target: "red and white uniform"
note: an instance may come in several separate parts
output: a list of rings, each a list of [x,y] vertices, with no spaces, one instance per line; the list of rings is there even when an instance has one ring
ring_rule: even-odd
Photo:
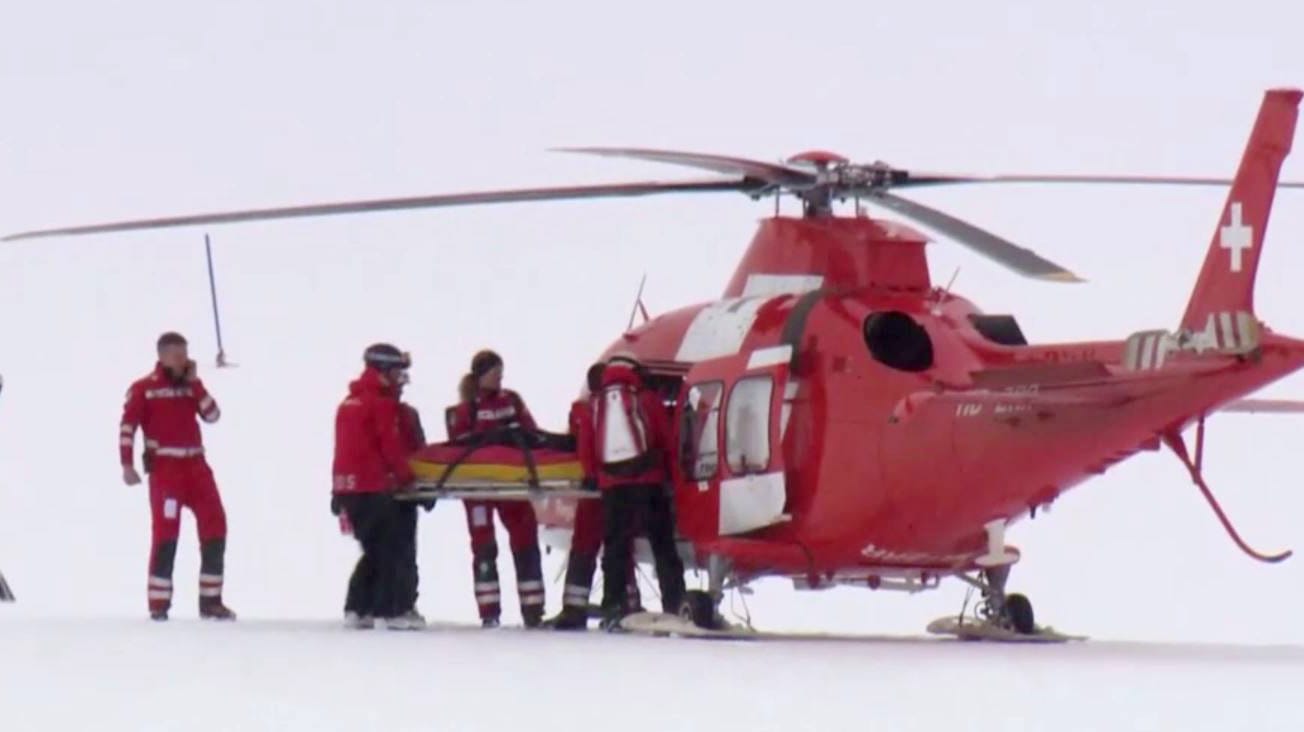
[[[220,418],[220,409],[199,379],[174,380],[160,364],[152,373],[132,384],[127,393],[120,429],[120,459],[123,466],[133,466],[136,429],[141,429],[145,439],[144,463],[148,478],[152,523],[152,537],[147,596],[151,610],[168,609],[172,595],[172,566],[179,532],[181,508],[188,508],[194,514],[205,559],[209,560],[208,546],[224,545],[227,528],[225,512],[212,472],[205,459],[198,417],[211,424]],[[222,590],[221,552],[219,548],[216,561],[206,561],[200,576],[200,598],[220,598]]]
[[[476,601],[481,618],[497,618],[501,612],[500,589],[496,567],[497,548],[492,515],[496,512],[507,531],[517,570],[518,591],[523,613],[542,612],[545,597],[541,571],[537,522],[533,507],[528,501],[463,500],[473,556],[473,572]],[[471,434],[513,427],[531,431],[538,429],[535,421],[520,397],[510,389],[491,392],[481,390],[473,402],[463,402],[454,408],[449,421],[449,438],[456,439]]]
[[[668,411],[654,391],[644,386],[637,370],[614,362],[604,370],[601,389],[594,402],[593,456],[598,465],[598,480],[604,508],[603,602],[604,622],[610,623],[628,611],[631,553],[630,547],[636,530],[645,530],[651,546],[664,612],[679,613],[685,594],[682,562],[676,545],[673,511],[665,485],[669,476],[668,461],[674,441]]]
[[[588,610],[598,553],[602,546],[604,535],[603,509],[600,500],[579,500],[572,526],[572,534],[564,587],[563,606]],[[593,396],[575,401],[572,405],[568,420],[570,433],[576,437],[577,454],[586,479],[597,480],[598,468],[594,451],[594,419]],[[631,567],[628,589],[630,601],[635,605],[639,604],[639,589]]]
[[[587,609],[598,551],[601,547],[603,535],[602,508],[598,500],[579,500],[572,528],[572,534],[563,599],[563,606]],[[586,479],[596,479],[597,472],[593,451],[593,421],[590,397],[578,400],[572,404],[568,420],[570,432],[576,437],[577,454]]]

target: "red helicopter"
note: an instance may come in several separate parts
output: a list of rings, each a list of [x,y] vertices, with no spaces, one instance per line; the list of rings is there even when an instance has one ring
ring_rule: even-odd
[[[1304,365],[1304,341],[1270,332],[1253,311],[1254,284],[1275,189],[1304,183],[1278,183],[1279,169],[1292,144],[1301,91],[1268,90],[1234,180],[1127,176],[963,175],[920,173],[880,163],[860,165],[828,152],[806,152],[781,163],[646,149],[574,148],[568,150],[690,166],[725,175],[713,179],[480,192],[229,212],[25,232],[4,240],[334,214],[474,204],[695,192],[740,192],[755,198],[788,194],[801,200],[802,216],[775,215],[763,222],[719,300],[663,313],[624,333],[605,353],[634,355],[675,410],[678,435],[674,488],[678,528],[695,566],[707,570],[706,608],[712,614],[725,590],[764,576],[789,577],[800,589],[844,585],[913,591],[935,587],[944,578],[959,578],[983,591],[977,620],[939,626],[939,632],[1038,634],[1028,598],[1005,592],[1008,575],[1020,552],[1004,543],[1007,527],[1133,454],[1166,446],[1181,460],[1236,545],[1255,559],[1276,563],[1291,555],[1258,553],[1241,539],[1202,480],[1203,421],[1214,411],[1304,411],[1300,403],[1241,399]],[[906,187],[981,182],[1232,184],[1198,279],[1176,330],[1146,330],[1115,341],[1029,345],[1013,317],[985,314],[969,301],[931,282],[925,254],[926,236],[901,224],[863,215],[861,203],[877,205],[944,235],[1025,276],[1075,282],[1072,272],[989,232],[891,192]],[[836,215],[835,203],[854,201],[853,215]],[[1198,426],[1192,450],[1182,436],[1190,425]]]

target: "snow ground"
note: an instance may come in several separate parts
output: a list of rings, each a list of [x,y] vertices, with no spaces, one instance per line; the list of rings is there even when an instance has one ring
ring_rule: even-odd
[[[0,688],[6,729],[57,730],[91,729],[160,730],[528,729],[541,731],[601,728],[628,730],[744,729],[749,730],[929,729],[1076,730],[1132,729],[1289,730],[1304,724],[1299,692],[1304,675],[1304,647],[1095,642],[1052,647],[977,645],[908,637],[852,637],[749,641],[689,640],[529,632],[511,628],[487,633],[471,626],[442,625],[420,633],[346,631],[332,621],[250,620],[227,626],[182,619],[161,627],[141,619],[0,617]]]

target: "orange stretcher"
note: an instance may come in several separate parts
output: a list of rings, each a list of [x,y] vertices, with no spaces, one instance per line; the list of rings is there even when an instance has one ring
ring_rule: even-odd
[[[424,500],[432,498],[485,498],[498,500],[535,499],[551,496],[583,498],[597,498],[597,491],[583,489],[583,469],[575,452],[547,445],[532,447],[528,444],[477,444],[438,443],[422,448],[409,461],[416,478],[416,490],[398,495],[405,500]]]

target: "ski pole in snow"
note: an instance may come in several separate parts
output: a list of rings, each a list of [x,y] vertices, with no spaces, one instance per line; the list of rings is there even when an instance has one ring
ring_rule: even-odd
[[[228,366],[223,345],[218,302],[213,261],[209,235],[205,234],[204,238],[206,253],[208,275],[210,286],[210,291],[218,351],[216,359],[217,368],[223,368]]]

